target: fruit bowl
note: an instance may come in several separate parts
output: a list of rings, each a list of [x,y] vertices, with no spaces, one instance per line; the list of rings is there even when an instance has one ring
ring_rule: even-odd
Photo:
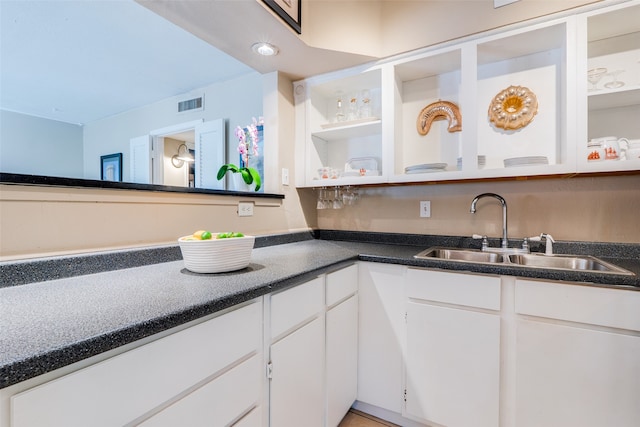
[[[252,251],[255,241],[255,236],[248,236],[228,238],[217,238],[215,233],[212,238],[207,240],[194,239],[192,235],[180,237],[178,241],[183,258],[185,266],[188,270],[197,273],[217,273],[235,271],[245,268],[250,264]]]

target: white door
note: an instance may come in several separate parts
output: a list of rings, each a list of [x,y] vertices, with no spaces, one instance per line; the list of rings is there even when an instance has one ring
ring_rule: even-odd
[[[144,135],[130,140],[130,173],[129,182],[145,184],[152,184],[152,163],[152,139],[150,135]]]
[[[631,332],[616,333],[612,331],[586,329],[585,325],[562,325],[530,320],[518,319],[516,352],[516,426],[521,427],[597,427],[601,426],[636,427],[640,425],[640,406],[637,401],[640,394],[640,337]]]
[[[195,167],[195,185],[197,188],[218,189],[225,189],[225,179],[218,181],[216,177],[218,171],[221,166],[226,163],[226,144],[224,119],[218,119],[199,124],[195,128],[195,156],[196,160]]]
[[[280,427],[319,427],[323,426],[324,401],[323,388],[324,336],[323,317],[317,317],[312,321],[296,330],[271,346],[272,377],[270,381],[270,425]]]
[[[403,266],[378,263],[359,263],[359,328],[358,351],[358,401],[383,408],[401,414],[403,401],[402,376],[403,357],[402,352],[402,342],[404,335],[405,313],[404,299],[405,293],[404,280],[407,267]]]
[[[481,426],[492,427],[499,425],[500,340],[500,316],[496,315],[447,307],[409,302],[407,308],[406,402],[406,413],[411,416],[451,427]]]
[[[326,314],[326,370],[327,404],[326,427],[332,427],[337,426],[355,401],[357,394],[358,322],[358,298],[356,294],[347,300],[332,308]]]

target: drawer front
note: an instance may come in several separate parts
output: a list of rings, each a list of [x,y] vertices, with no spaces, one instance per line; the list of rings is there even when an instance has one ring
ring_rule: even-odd
[[[171,405],[140,425],[146,427],[205,426],[226,426],[239,419],[252,408],[258,405],[260,399],[262,371],[259,355],[255,355],[249,359]]]
[[[516,313],[542,317],[631,330],[640,331],[640,292],[636,291],[616,289],[609,289],[597,287],[518,279],[516,283],[515,307]]]
[[[443,272],[410,268],[407,274],[407,294],[409,298],[413,298],[438,302],[495,310],[500,310],[500,277]]]
[[[324,309],[324,276],[320,276],[310,281],[271,296],[271,337],[274,338],[302,323],[311,318]]]
[[[233,423],[233,427],[263,427],[262,418],[263,418],[262,413],[261,406],[258,406],[245,416],[234,424]]]
[[[158,340],[19,394],[11,398],[13,427],[55,426],[104,426],[123,425],[139,417],[244,356],[261,348],[262,303],[253,303],[236,310]]]
[[[326,305],[331,306],[351,295],[357,291],[358,285],[358,268],[355,264],[353,265],[326,275]]]

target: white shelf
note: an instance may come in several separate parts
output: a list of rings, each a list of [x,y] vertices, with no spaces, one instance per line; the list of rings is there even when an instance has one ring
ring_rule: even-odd
[[[625,86],[615,89],[606,89],[588,92],[588,101],[589,111],[593,111],[612,108],[632,106],[640,104],[640,85],[636,85],[632,86]]]
[[[342,126],[333,127],[313,132],[311,136],[316,137],[328,142],[332,141],[345,140],[352,138],[376,135],[381,133],[382,125],[382,121],[379,119],[373,119],[370,121],[363,122],[355,121],[351,123],[346,121]]]

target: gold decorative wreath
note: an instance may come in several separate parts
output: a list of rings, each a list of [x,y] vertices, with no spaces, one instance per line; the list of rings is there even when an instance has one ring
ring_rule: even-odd
[[[429,132],[432,122],[438,120],[448,120],[449,124],[447,130],[450,132],[454,132],[461,131],[461,115],[458,106],[452,102],[444,101],[439,101],[428,105],[420,111],[417,121],[417,130],[420,135],[425,135]]]
[[[496,127],[508,130],[512,130],[519,129],[529,124],[537,113],[538,105],[536,95],[526,87],[518,86],[510,86],[494,97],[489,107],[488,112],[489,119]]]

